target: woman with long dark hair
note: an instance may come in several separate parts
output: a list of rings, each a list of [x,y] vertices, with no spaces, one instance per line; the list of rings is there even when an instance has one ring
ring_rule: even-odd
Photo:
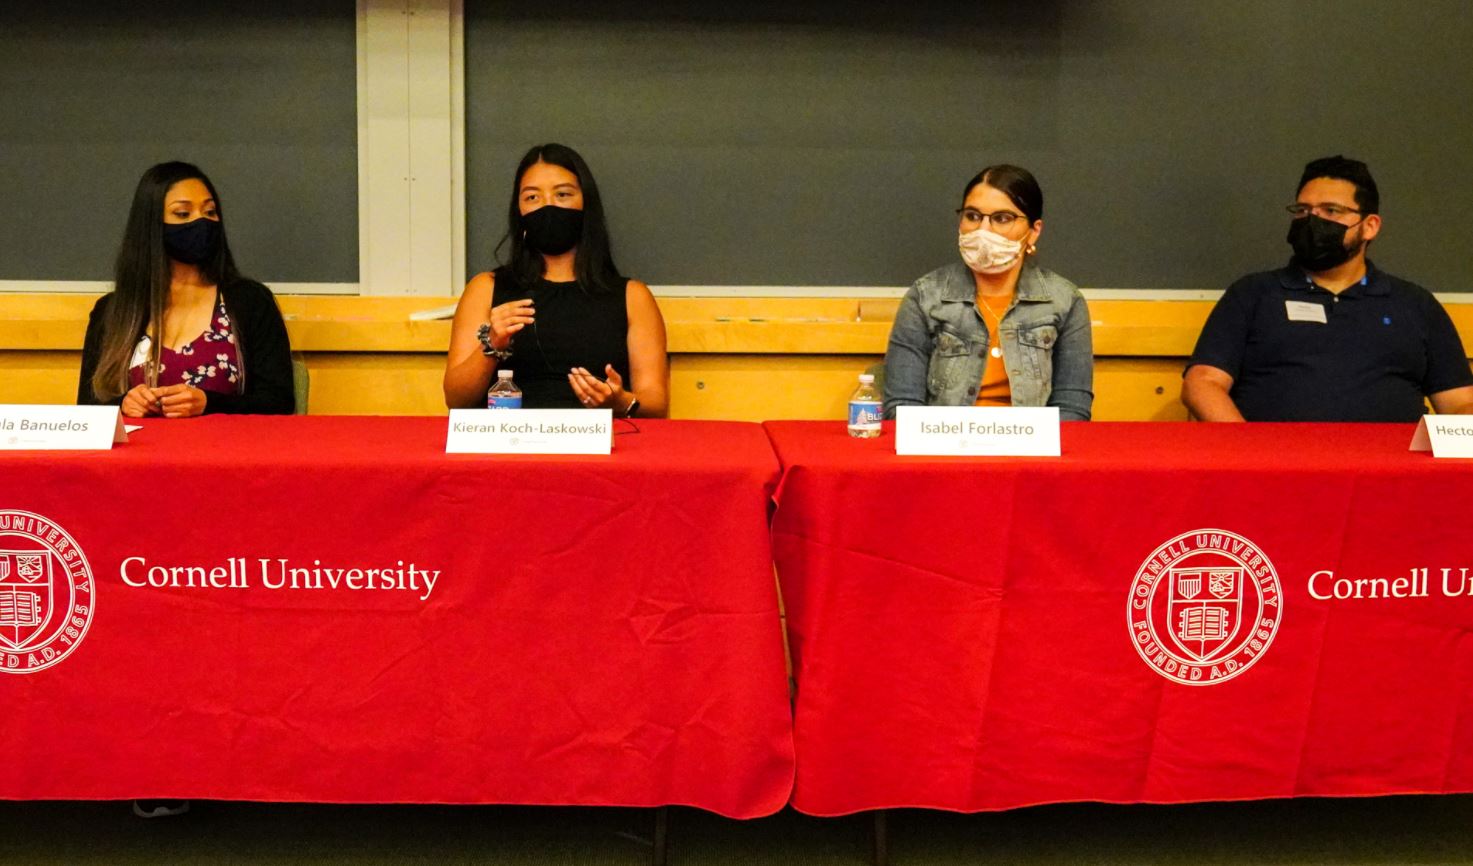
[[[240,276],[226,240],[222,207],[213,183],[195,166],[181,162],[167,162],[148,168],[139,181],[117,259],[113,291],[99,299],[90,316],[83,349],[78,403],[119,403],[125,416],[191,417],[206,413],[292,414],[295,406],[288,335],[274,297],[264,285]]]
[[[893,324],[885,361],[884,407],[888,418],[902,405],[1057,406],[1062,420],[1088,420],[1091,416],[1093,366],[1091,324],[1086,302],[1073,283],[1033,262],[1043,227],[1043,193],[1033,174],[1022,168],[1006,164],[986,167],[966,184],[958,214],[958,259],[920,278],[905,295]]]
[[[668,364],[663,318],[647,285],[620,275],[615,266],[599,190],[585,161],[569,147],[552,143],[535,146],[524,155],[515,173],[506,234],[497,250],[509,247],[509,260],[494,271],[479,274],[467,284],[454,318],[443,386],[447,405],[452,408],[486,407],[487,393],[498,370],[512,370],[527,408],[609,408],[616,417],[663,417],[668,411]]]

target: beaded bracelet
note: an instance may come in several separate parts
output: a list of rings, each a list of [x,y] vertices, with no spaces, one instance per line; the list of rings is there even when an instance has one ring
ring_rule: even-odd
[[[509,346],[505,349],[496,349],[490,339],[491,327],[489,323],[482,323],[477,330],[477,337],[482,347],[483,354],[488,357],[494,357],[501,361],[511,358],[513,354]]]

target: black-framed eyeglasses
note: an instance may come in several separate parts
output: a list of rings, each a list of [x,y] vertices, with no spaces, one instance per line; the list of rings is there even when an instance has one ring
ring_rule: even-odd
[[[965,224],[980,225],[985,222],[994,227],[1005,228],[1012,225],[1015,221],[1025,219],[1024,215],[1016,212],[1006,211],[1000,211],[989,213],[982,212],[972,208],[965,207],[955,210]]]
[[[1334,203],[1310,204],[1296,202],[1285,206],[1285,210],[1297,219],[1313,214],[1320,216],[1327,219],[1336,220],[1348,214],[1362,214],[1361,210]]]

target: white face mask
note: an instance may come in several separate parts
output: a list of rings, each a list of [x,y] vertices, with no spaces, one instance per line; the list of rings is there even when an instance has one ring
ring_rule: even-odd
[[[995,274],[1008,271],[1021,259],[1024,247],[1022,242],[1009,239],[984,228],[980,227],[970,232],[959,234],[959,249],[963,259],[970,269],[978,273]]]

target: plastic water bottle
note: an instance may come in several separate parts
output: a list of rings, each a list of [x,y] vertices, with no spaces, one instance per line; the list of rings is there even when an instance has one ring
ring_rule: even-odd
[[[496,383],[489,389],[487,397],[487,408],[492,409],[522,409],[522,392],[513,380],[513,370],[498,370]]]
[[[882,403],[879,395],[874,387],[874,375],[862,373],[859,377],[859,386],[850,398],[848,413],[848,432],[851,437],[862,438],[876,438],[881,434]]]

